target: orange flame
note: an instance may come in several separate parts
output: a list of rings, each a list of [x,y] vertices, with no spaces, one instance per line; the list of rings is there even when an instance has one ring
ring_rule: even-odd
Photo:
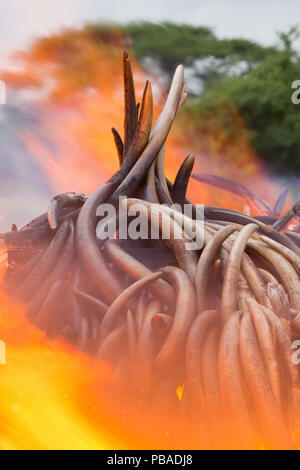
[[[71,190],[90,193],[116,170],[118,165],[115,148],[110,130],[113,124],[120,132],[122,128],[123,102],[122,73],[120,59],[122,48],[128,46],[128,40],[124,39],[117,29],[111,28],[97,33],[87,30],[68,30],[56,36],[41,39],[34,44],[28,53],[21,53],[16,56],[21,66],[19,73],[7,72],[1,75],[13,89],[35,89],[38,96],[38,108],[39,123],[37,127],[28,129],[22,133],[22,137],[42,167],[53,188],[53,192],[61,192]],[[197,156],[194,172],[218,174],[247,185],[251,189],[256,191],[272,205],[280,188],[268,178],[260,161],[249,143],[245,127],[237,111],[232,108],[230,118],[237,123],[239,131],[237,135],[229,136],[225,129],[216,119],[199,133],[199,123],[196,118],[187,119],[181,111],[172,131],[166,149],[166,172],[170,179],[174,179],[180,165],[187,154],[191,152]],[[222,190],[216,191],[211,187],[191,181],[189,191],[189,195],[195,202],[231,208],[244,211],[243,203]],[[131,50],[131,55],[138,97],[141,98],[142,90],[146,77],[134,58]],[[161,106],[161,99],[164,95],[158,77],[152,77],[157,111]]]
[[[44,334],[27,321],[20,306],[10,304],[2,292],[0,298],[1,307],[0,320],[1,339],[6,344],[6,364],[0,367],[2,397],[0,407],[1,426],[0,449],[99,449],[116,447],[116,442],[105,429],[94,426],[93,422],[86,419],[85,402],[90,402],[91,411],[99,403],[94,388],[97,383],[100,391],[110,374],[106,365],[94,361],[86,355],[78,353],[62,341],[49,341]]]
[[[6,342],[7,358],[0,371],[1,383],[0,420],[1,424],[0,449],[43,449],[158,448],[198,447],[199,443],[192,442],[188,424],[192,413],[184,399],[183,386],[178,386],[172,398],[158,407],[162,415],[149,412],[146,423],[141,402],[130,401],[121,391],[117,401],[112,400],[105,391],[105,386],[113,372],[108,366],[76,351],[62,340],[50,340],[27,321],[20,305],[10,305],[4,294],[0,294],[0,339]],[[127,43],[117,30],[95,37],[84,31],[67,31],[60,35],[38,41],[29,52],[17,55],[23,68],[19,73],[6,73],[4,78],[13,88],[22,90],[34,86],[37,97],[38,125],[22,131],[21,137],[40,164],[50,182],[54,193],[72,191],[89,193],[106,180],[117,168],[117,158],[110,129],[113,124],[120,131],[122,127],[123,104],[120,51]],[[262,194],[270,203],[274,202],[279,187],[267,179],[262,166],[250,145],[239,116],[235,113],[241,129],[240,136],[232,142],[220,125],[212,135],[197,136],[197,128],[185,127],[182,118],[175,126],[166,150],[167,175],[173,180],[180,165],[187,153],[193,152],[197,155],[195,172],[216,173],[248,184],[254,190],[258,185]],[[243,204],[223,191],[217,191],[193,181],[188,194],[195,202],[229,207],[243,211]],[[133,60],[133,68],[138,84],[138,95],[141,96],[144,75],[138,64]],[[179,402],[183,426],[178,435],[177,416],[173,412]],[[156,104],[159,109],[161,98],[160,93],[155,89]],[[201,423],[195,423],[195,427],[202,436]],[[203,449],[207,443],[203,437]]]

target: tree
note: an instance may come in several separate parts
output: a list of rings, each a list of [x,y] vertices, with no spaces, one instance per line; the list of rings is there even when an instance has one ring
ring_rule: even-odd
[[[266,57],[277,50],[273,47],[264,47],[252,41],[240,38],[232,39],[218,39],[209,27],[176,24],[168,22],[160,23],[141,22],[128,24],[128,30],[133,42],[133,46],[138,59],[145,63],[145,58],[152,58],[157,62],[161,70],[170,77],[176,66],[180,63],[194,69],[194,78],[200,80],[206,84],[219,77],[232,73],[233,69],[237,72],[245,73],[245,68],[237,65],[245,64],[247,73]]]
[[[249,131],[249,138],[260,156],[273,168],[289,174],[300,170],[300,109],[291,100],[292,90],[291,85],[296,79],[300,79],[300,59],[292,45],[299,32],[294,27],[289,33],[280,35],[281,43],[276,54],[265,57],[258,66],[243,77],[224,77],[212,83],[201,97],[188,105],[186,112],[198,117],[198,121],[207,127],[208,119],[212,127],[221,120],[226,123],[227,132],[234,133],[237,121],[230,118],[233,108],[239,112]]]

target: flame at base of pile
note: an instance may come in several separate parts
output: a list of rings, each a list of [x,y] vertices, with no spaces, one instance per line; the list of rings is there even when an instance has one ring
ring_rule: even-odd
[[[293,448],[297,446],[297,431],[299,423],[300,390],[299,373],[292,361],[292,342],[299,329],[300,293],[300,250],[293,240],[277,230],[281,223],[270,227],[260,220],[229,210],[212,207],[204,208],[204,249],[197,251],[187,251],[185,242],[195,231],[195,218],[185,218],[184,227],[180,214],[171,208],[172,203],[183,205],[186,201],[186,190],[195,160],[190,155],[183,163],[173,184],[167,180],[164,171],[164,145],[177,111],[186,97],[182,66],[177,67],[164,109],[152,128],[153,111],[151,85],[147,81],[141,105],[137,105],[129,58],[124,53],[125,129],[124,143],[117,131],[113,131],[121,168],[106,184],[99,188],[88,198],[72,192],[56,196],[50,203],[49,210],[19,231],[14,226],[12,232],[1,235],[8,250],[8,267],[1,286],[12,298],[24,304],[28,318],[51,337],[61,337],[110,366],[110,377],[99,398],[106,411],[102,411],[99,423],[128,446],[139,448]],[[124,204],[128,212],[137,202],[144,207],[143,216],[147,219],[156,213],[155,222],[157,231],[164,235],[164,214],[171,228],[169,239],[142,243],[116,240],[100,241],[96,239],[97,207],[108,202],[116,206],[121,196],[129,197]]]

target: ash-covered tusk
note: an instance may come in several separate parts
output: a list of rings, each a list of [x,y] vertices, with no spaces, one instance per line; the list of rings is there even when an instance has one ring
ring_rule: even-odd
[[[277,231],[280,231],[296,216],[300,209],[300,201],[299,201],[295,203],[291,209],[287,211],[284,215],[273,224],[273,229]]]
[[[251,259],[245,252],[242,259],[242,270],[246,278],[249,285],[258,301],[269,308],[271,308],[271,304],[267,292],[266,287],[266,283],[263,277],[253,261]]]

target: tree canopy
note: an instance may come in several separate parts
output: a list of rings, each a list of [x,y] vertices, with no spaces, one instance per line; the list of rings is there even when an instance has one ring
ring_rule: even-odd
[[[128,24],[128,29],[133,42],[134,48],[138,59],[143,61],[145,58],[149,57],[156,60],[163,71],[170,75],[176,66],[180,63],[186,66],[194,66],[195,62],[210,58],[216,60],[208,67],[202,67],[199,71],[199,78],[205,81],[209,81],[225,73],[238,63],[243,62],[249,71],[268,55],[274,53],[276,49],[273,47],[264,47],[252,41],[241,38],[227,39],[223,39],[217,38],[212,29],[207,27],[184,24],[176,24],[168,22],[159,23],[141,22]]]
[[[175,67],[180,63],[185,64],[189,83],[199,85],[188,89],[189,97],[181,113],[182,118],[201,135],[215,135],[214,130],[221,126],[227,134],[235,138],[244,123],[253,147],[269,166],[286,174],[300,171],[300,105],[292,104],[292,83],[300,79],[300,58],[294,45],[299,33],[297,26],[279,35],[278,43],[268,47],[243,38],[224,39],[219,37],[209,27],[165,22],[160,24],[147,22],[137,22],[124,25],[92,24],[80,29],[65,30],[55,35],[38,39],[27,52],[19,56],[23,67],[23,73],[11,73],[6,76],[17,86],[41,86],[46,77],[51,77],[54,97],[64,99],[78,91],[99,86],[99,80],[116,80],[113,63],[108,71],[102,65],[103,61],[119,54],[124,48],[133,49],[138,60],[144,66],[156,64],[154,70],[170,80]]]
[[[186,113],[197,117],[198,126],[207,126],[208,119],[212,127],[215,121],[221,121],[226,122],[227,132],[235,132],[236,120],[230,118],[233,108],[238,111],[246,126],[252,143],[260,156],[267,162],[270,167],[285,173],[291,173],[300,171],[300,106],[293,104],[291,98],[293,90],[291,85],[295,80],[300,79],[300,63],[299,56],[293,48],[293,41],[297,36],[297,30],[293,29],[290,33],[280,35],[281,42],[276,53],[266,56],[257,67],[240,77],[232,77],[224,76],[212,82],[201,96],[194,100],[190,101],[186,109]]]

